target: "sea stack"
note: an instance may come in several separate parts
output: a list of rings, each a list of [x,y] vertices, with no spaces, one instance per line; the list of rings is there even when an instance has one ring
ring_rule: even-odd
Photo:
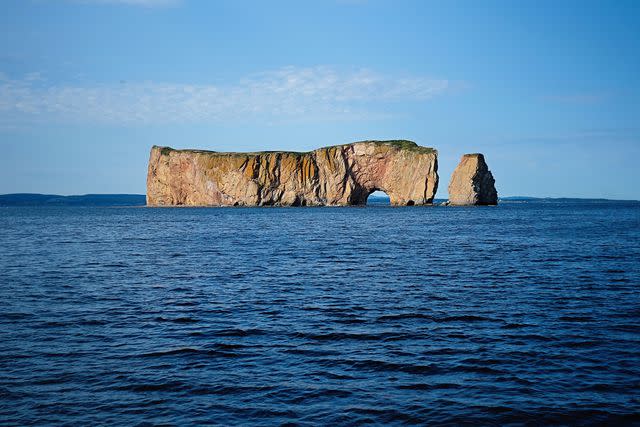
[[[497,192],[495,188],[495,181],[488,167],[482,154],[477,153],[463,155],[459,164],[453,172],[448,188],[450,205],[496,205],[498,201]]]
[[[437,151],[406,140],[389,141],[365,141],[322,148],[306,153],[288,152],[228,153],[197,150],[177,150],[167,147],[154,146],[151,150],[147,179],[147,205],[154,206],[319,206],[364,205],[372,192],[378,190],[386,192],[392,205],[431,205],[438,186]]]

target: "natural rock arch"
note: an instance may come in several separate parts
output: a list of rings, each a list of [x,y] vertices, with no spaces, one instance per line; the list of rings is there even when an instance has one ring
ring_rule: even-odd
[[[377,189],[386,192],[392,205],[420,205],[431,204],[438,186],[437,163],[437,153],[434,149],[420,146],[410,141],[366,141],[323,148],[306,153],[284,152],[224,153],[196,150],[176,150],[166,147],[152,147],[147,178],[147,205],[191,205],[264,206],[365,205],[369,194]]]

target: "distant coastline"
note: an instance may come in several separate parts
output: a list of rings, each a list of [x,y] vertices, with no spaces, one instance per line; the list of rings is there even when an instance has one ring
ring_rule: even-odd
[[[107,207],[146,206],[146,196],[142,194],[101,194],[69,195],[69,196],[50,194],[30,193],[13,193],[0,195],[0,206],[4,207],[13,206],[100,206]],[[586,203],[605,202],[640,202],[636,200],[621,200],[598,198],[548,198],[524,196],[509,196],[499,198],[500,202],[518,202],[522,203],[531,202],[572,202],[577,203],[582,202]],[[389,203],[389,198],[384,196],[371,196],[369,199],[369,204],[376,205]],[[443,202],[447,199],[434,199],[434,206]]]
[[[595,198],[583,198],[561,197],[540,197],[518,196],[507,196],[505,197],[501,197],[498,199],[502,202],[640,202],[639,200],[625,199],[617,199]]]
[[[97,194],[75,195],[66,196],[50,194],[28,193],[15,193],[0,195],[0,206],[144,206],[146,203],[146,196],[137,194]]]

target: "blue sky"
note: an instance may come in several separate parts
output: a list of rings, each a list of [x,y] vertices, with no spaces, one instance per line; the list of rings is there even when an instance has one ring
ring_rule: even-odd
[[[78,0],[4,0],[0,5],[0,193],[29,192],[68,194],[97,193],[144,193],[149,150],[152,144],[223,151],[301,150],[367,139],[410,139],[439,150],[441,184],[437,197],[445,197],[449,177],[463,152],[483,152],[496,179],[499,195],[565,196],[640,199],[640,7],[637,2],[545,1],[414,1],[336,0],[314,1]]]

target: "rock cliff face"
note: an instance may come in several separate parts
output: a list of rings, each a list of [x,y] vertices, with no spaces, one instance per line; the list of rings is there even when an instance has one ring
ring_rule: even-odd
[[[448,187],[449,197],[449,204],[454,205],[496,205],[498,201],[497,192],[494,185],[495,181],[488,167],[482,154],[465,154],[456,168],[453,173]]]
[[[230,153],[190,150],[176,150],[166,147],[154,146],[151,150],[147,179],[147,204],[153,206],[178,205],[201,206],[260,206],[271,205],[294,206],[331,205],[363,205],[374,190],[381,190],[388,194],[392,205],[419,205],[432,203],[438,183],[436,150],[419,146],[409,141],[365,141],[349,144],[322,148],[306,153],[286,152]]]

